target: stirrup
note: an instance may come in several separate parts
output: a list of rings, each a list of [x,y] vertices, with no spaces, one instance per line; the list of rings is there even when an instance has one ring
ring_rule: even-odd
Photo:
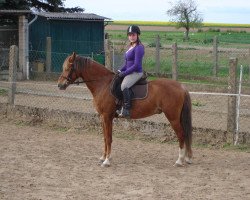
[[[118,116],[118,117],[123,118],[130,118],[130,111],[127,109],[122,108],[121,112]]]
[[[116,113],[118,116],[122,114],[122,109],[124,108],[119,109],[121,110],[116,110]]]

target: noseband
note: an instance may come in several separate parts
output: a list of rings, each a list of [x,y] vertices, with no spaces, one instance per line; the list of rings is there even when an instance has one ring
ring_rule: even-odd
[[[75,84],[84,83],[84,81],[75,81],[75,83],[72,79],[72,75],[74,71],[75,73],[75,61],[74,63],[70,63],[68,64],[72,65],[69,73],[67,77],[66,76],[62,76],[63,78],[67,80],[68,84]]]

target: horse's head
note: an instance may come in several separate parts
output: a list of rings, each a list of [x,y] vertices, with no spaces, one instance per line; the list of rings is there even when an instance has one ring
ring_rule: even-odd
[[[59,89],[64,90],[78,78],[77,75],[75,65],[75,63],[76,55],[74,51],[73,54],[65,59],[64,63],[63,64],[63,69],[62,73],[59,78],[58,81],[58,85]]]

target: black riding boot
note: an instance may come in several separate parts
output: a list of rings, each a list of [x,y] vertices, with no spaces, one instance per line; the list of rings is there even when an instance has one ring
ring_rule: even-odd
[[[132,105],[131,104],[131,95],[130,90],[129,88],[125,88],[123,91],[123,108],[121,110],[121,114],[120,112],[119,117],[131,118],[130,117],[130,113],[129,109],[130,110]]]

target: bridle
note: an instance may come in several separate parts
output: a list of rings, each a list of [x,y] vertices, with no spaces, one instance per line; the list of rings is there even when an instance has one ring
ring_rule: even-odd
[[[75,84],[79,85],[81,83],[91,82],[100,80],[101,79],[91,80],[86,80],[78,81],[80,80],[76,81],[73,81],[72,79],[72,75],[75,71],[76,74],[75,63],[74,61],[73,63],[69,63],[71,66],[71,68],[69,73],[67,77],[62,75],[63,78],[67,80],[67,84],[69,85],[71,84]]]
[[[75,71],[75,62],[71,63],[69,63],[71,66],[69,74],[66,76],[61,75],[61,77],[67,80],[67,84],[70,85],[71,84],[75,84],[80,85],[78,84],[86,82],[84,81],[73,81],[72,79],[72,75]]]

